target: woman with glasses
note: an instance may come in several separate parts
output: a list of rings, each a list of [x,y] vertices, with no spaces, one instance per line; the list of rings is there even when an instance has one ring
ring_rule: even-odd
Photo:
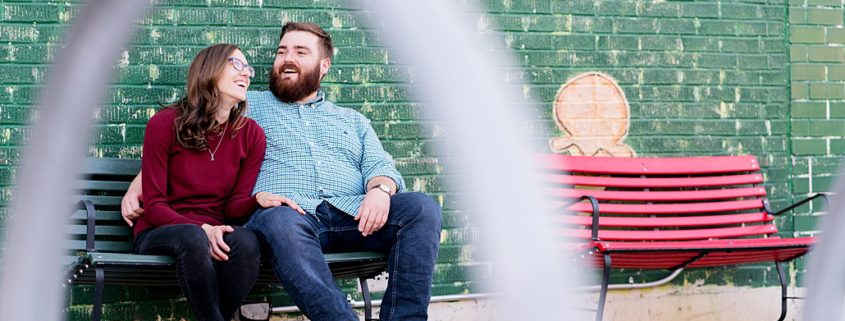
[[[298,209],[295,203],[281,202],[270,193],[251,194],[264,157],[266,140],[263,130],[253,120],[243,117],[247,107],[246,91],[255,72],[237,46],[229,44],[218,44],[201,50],[188,69],[186,97],[161,109],[148,122],[144,138],[142,165],[142,188],[144,211],[137,221],[127,220],[135,235],[133,252],[141,254],[169,255],[175,257],[178,283],[198,320],[229,321],[243,299],[251,289],[259,273],[260,251],[258,240],[251,230],[227,224],[244,220],[259,207],[277,206],[285,203]]]

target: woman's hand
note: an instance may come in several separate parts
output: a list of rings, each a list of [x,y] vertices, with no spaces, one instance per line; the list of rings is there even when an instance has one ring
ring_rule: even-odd
[[[301,214],[306,214],[304,210],[293,200],[284,196],[279,195],[267,192],[260,192],[255,195],[256,199],[261,207],[266,208],[280,206],[284,204],[295,210]]]
[[[142,199],[141,173],[139,173],[131,183],[121,202],[121,214],[127,224],[131,227],[134,225],[134,221],[143,214],[144,210],[139,203]]]
[[[233,232],[234,230],[231,226],[223,225],[213,226],[208,224],[204,224],[200,227],[205,231],[210,247],[211,257],[218,261],[227,261],[228,257],[227,253],[232,249],[224,242],[223,236],[227,233]]]

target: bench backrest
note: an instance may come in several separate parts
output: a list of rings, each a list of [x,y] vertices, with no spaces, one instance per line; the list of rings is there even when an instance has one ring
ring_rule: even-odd
[[[778,233],[772,217],[767,210],[766,193],[759,164],[754,156],[728,156],[673,158],[617,158],[570,156],[555,154],[540,155],[547,191],[558,207],[587,194],[595,197],[599,203],[600,217],[598,225],[598,238],[607,241],[665,241],[763,237]],[[588,201],[582,201],[567,207],[578,214],[560,216],[564,237],[591,238],[593,222],[591,215],[593,205]]]
[[[96,212],[96,232],[93,236],[94,250],[101,252],[110,252],[127,253],[131,251],[132,232],[130,227],[124,222],[120,212],[120,204],[123,196],[132,180],[140,170],[140,160],[91,158],[86,160],[86,167],[75,182],[79,200],[90,200]],[[66,244],[71,251],[85,251],[89,245],[87,230],[86,209],[84,205],[80,205],[72,215],[72,222],[69,228],[69,239]]]

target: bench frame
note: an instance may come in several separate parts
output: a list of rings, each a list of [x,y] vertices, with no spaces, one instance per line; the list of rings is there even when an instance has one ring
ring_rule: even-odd
[[[736,265],[769,261],[776,266],[781,287],[781,312],[778,320],[783,320],[787,312],[787,299],[796,299],[787,295],[787,280],[782,264],[805,254],[814,242],[814,237],[779,238],[773,221],[775,217],[820,198],[828,202],[824,193],[814,194],[779,211],[773,211],[766,196],[759,165],[753,156],[729,156],[674,158],[615,158],[572,156],[549,154],[539,156],[550,186],[550,195],[567,201],[556,204],[557,208],[582,213],[590,217],[566,216],[561,220],[576,228],[567,227],[562,233],[569,238],[583,261],[601,268],[602,276],[595,320],[602,320],[612,268],[663,269],[678,271],[689,268]],[[727,208],[720,211],[705,208],[713,205]],[[689,222],[704,217],[708,222]],[[689,212],[679,209],[689,204]],[[621,256],[623,264],[614,265]],[[583,189],[578,186],[588,186],[595,189]],[[689,181],[691,185],[683,186],[684,181]],[[675,207],[668,211],[666,205]],[[748,217],[760,217],[753,221]]]
[[[82,192],[79,208],[72,216],[73,222],[69,249],[73,252],[69,258],[68,284],[95,285],[94,298],[91,320],[100,321],[102,314],[104,288],[106,284],[121,285],[176,286],[175,259],[165,256],[131,254],[131,228],[123,222],[119,212],[114,212],[115,206],[119,210],[120,198],[134,175],[140,170],[140,160],[135,160],[94,158],[87,161],[87,165],[79,182],[79,188]],[[364,320],[378,320],[372,317],[372,298],[366,281],[386,271],[387,259],[385,254],[373,252],[352,252],[324,254],[335,279],[357,278],[364,301]],[[256,285],[273,285],[281,287],[269,264],[263,264]],[[117,234],[121,240],[114,241]],[[110,196],[101,196],[105,191]]]

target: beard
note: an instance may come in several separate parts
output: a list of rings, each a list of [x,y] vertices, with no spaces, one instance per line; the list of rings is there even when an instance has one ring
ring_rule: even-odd
[[[269,87],[272,93],[280,100],[287,103],[293,103],[301,100],[315,92],[320,88],[320,82],[319,65],[303,70],[292,64],[284,64],[278,69],[271,68],[269,75]],[[283,79],[283,70],[290,69],[296,70],[298,74],[296,81],[289,79]]]

